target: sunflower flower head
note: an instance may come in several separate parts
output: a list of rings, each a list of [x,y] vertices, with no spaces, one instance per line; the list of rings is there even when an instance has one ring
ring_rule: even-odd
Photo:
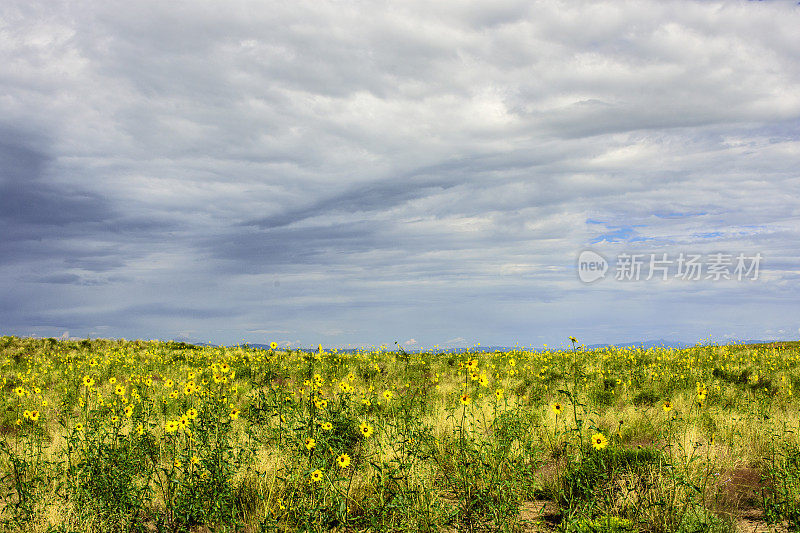
[[[607,447],[608,443],[607,439],[603,434],[598,432],[593,435],[591,441],[594,449],[601,450]]]
[[[350,465],[351,460],[349,455],[345,453],[341,453],[337,458],[337,464],[338,464],[340,468],[345,468]]]
[[[373,433],[373,427],[365,422],[361,422],[359,426],[360,431],[362,436],[366,438],[370,437]]]

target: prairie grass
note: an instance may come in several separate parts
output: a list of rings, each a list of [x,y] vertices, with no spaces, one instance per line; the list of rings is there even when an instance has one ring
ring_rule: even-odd
[[[24,533],[142,531],[510,531],[637,531],[666,532],[735,531],[738,518],[756,513],[767,526],[800,529],[800,406],[793,391],[800,385],[800,343],[718,346],[700,345],[686,349],[584,349],[573,342],[572,349],[556,351],[518,349],[511,352],[417,353],[379,349],[352,352],[210,347],[175,343],[111,340],[60,341],[5,336],[0,339],[0,530]]]

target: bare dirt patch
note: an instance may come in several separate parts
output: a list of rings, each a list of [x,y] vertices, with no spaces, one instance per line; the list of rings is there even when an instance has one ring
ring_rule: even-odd
[[[750,467],[739,467],[732,470],[722,472],[721,476],[723,496],[729,507],[737,509],[742,508],[752,508],[757,507],[760,502],[762,491],[765,487],[760,470]]]
[[[736,521],[736,529],[738,533],[784,533],[789,531],[785,524],[769,525],[764,519],[763,510],[755,508],[743,509],[741,516]]]
[[[548,532],[553,531],[560,521],[561,515],[556,504],[554,502],[546,500],[535,500],[521,503],[519,518],[520,531],[527,533]]]
[[[722,486],[722,495],[726,510],[734,517],[737,531],[741,533],[765,533],[769,532],[782,533],[788,530],[785,525],[769,525],[764,518],[764,513],[760,506],[762,493],[766,486],[761,471],[752,467],[740,467],[723,472],[721,476]]]

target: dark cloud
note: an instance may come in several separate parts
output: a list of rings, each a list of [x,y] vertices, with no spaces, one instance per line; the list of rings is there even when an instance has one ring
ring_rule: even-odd
[[[160,303],[149,303],[123,308],[116,312],[120,318],[127,316],[137,316],[165,318],[188,318],[192,319],[225,318],[234,318],[240,314],[236,310],[228,307],[216,307],[198,308],[184,307]]]
[[[74,232],[81,232],[95,228],[112,217],[108,203],[97,194],[76,186],[54,182],[48,171],[53,159],[42,146],[46,142],[13,128],[0,126],[0,227],[6,230],[0,233],[0,242],[6,250],[14,253],[4,254],[4,261],[21,259],[20,255],[26,251],[35,255],[34,247],[43,247],[42,241],[62,238]]]
[[[355,213],[376,212],[400,206],[412,200],[426,197],[457,185],[458,181],[454,179],[446,180],[413,180],[405,179],[405,176],[400,176],[395,180],[387,182],[372,183],[365,186],[353,187],[330,198],[323,198],[309,206],[273,216],[245,222],[244,225],[253,225],[263,228],[272,228],[284,226],[310,218],[338,213]]]
[[[52,158],[41,149],[42,140],[35,140],[18,129],[0,126],[0,222],[11,228],[28,225],[39,226],[57,226],[71,223],[101,220],[102,213],[92,214],[93,201],[87,193],[48,183],[46,172]]]
[[[106,284],[110,280],[102,278],[94,278],[87,276],[82,276],[75,274],[51,274],[53,275],[36,276],[32,276],[24,279],[27,282],[63,285],[69,285],[90,286]]]
[[[370,222],[353,222],[344,224],[294,228],[280,227],[264,230],[239,230],[203,240],[203,245],[208,254],[228,264],[225,270],[243,272],[269,272],[282,265],[287,266],[317,265],[347,262],[350,255],[393,246],[392,235],[381,235],[381,225]]]

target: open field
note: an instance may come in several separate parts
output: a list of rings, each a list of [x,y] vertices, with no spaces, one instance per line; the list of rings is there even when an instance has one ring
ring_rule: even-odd
[[[380,349],[355,353],[204,347],[176,343],[96,340],[74,341],[4,337],[0,338],[0,436],[0,530],[21,532],[118,531],[657,531],[669,532],[782,531],[800,528],[799,342],[736,346],[698,346],[684,350],[627,349],[536,351],[407,354]]]

